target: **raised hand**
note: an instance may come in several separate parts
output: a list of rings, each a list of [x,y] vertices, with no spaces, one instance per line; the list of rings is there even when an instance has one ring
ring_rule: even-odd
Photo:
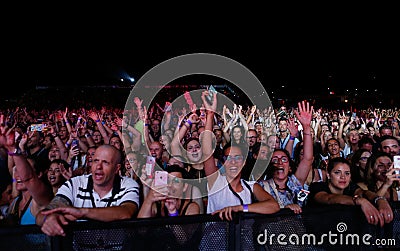
[[[203,102],[203,104],[206,109],[207,110],[215,112],[216,111],[217,103],[217,93],[213,93],[213,101],[211,106],[206,99],[207,95],[208,97],[208,92],[207,90],[202,92],[201,98]]]
[[[313,114],[313,106],[310,107],[310,106],[309,102],[305,101],[301,101],[303,102],[298,102],[298,112],[296,109],[294,112],[298,120],[302,125],[303,127],[306,126],[310,126]]]

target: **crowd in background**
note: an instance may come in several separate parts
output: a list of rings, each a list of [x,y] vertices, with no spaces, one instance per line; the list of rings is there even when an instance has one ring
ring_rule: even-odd
[[[153,100],[147,108],[141,97],[134,97],[132,108],[107,103],[107,95],[102,94],[102,101],[86,103],[84,99],[77,103],[46,106],[45,99],[39,101],[41,105],[30,106],[25,99],[7,107],[3,105],[0,116],[0,193],[0,215],[2,224],[39,224],[48,235],[63,235],[62,225],[79,218],[109,221],[119,219],[182,216],[196,214],[213,213],[230,220],[233,212],[252,212],[268,214],[276,212],[281,208],[289,208],[295,213],[301,213],[303,208],[335,204],[360,206],[368,223],[384,225],[394,219],[389,202],[398,200],[400,194],[399,177],[393,164],[395,155],[400,155],[398,109],[382,107],[371,107],[367,109],[332,109],[301,100],[293,104],[281,104],[275,107],[269,104],[259,108],[252,104],[235,102],[232,106],[222,103],[217,93],[212,96],[206,91],[199,97],[190,97],[190,93],[184,92],[186,103],[180,106],[173,104],[174,99]],[[155,171],[167,171],[167,184],[158,185],[155,180]],[[114,217],[106,217],[107,211],[99,211],[100,208],[115,207]],[[49,228],[50,217],[59,227]],[[81,208],[95,209],[87,212]]]

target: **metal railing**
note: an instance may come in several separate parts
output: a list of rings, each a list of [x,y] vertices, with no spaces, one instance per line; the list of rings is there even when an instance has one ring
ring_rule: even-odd
[[[289,209],[284,209],[273,215],[264,215],[249,213],[237,213],[232,221],[223,221],[216,216],[208,215],[198,215],[179,217],[136,219],[128,221],[119,221],[108,223],[92,221],[81,221],[71,223],[66,229],[67,237],[49,237],[43,234],[38,226],[0,227],[0,250],[136,250],[280,250],[357,250],[400,249],[400,203],[392,203],[394,214],[394,221],[382,227],[368,224],[360,209],[353,206],[332,206],[315,209],[304,209],[302,214],[298,215],[293,214]]]

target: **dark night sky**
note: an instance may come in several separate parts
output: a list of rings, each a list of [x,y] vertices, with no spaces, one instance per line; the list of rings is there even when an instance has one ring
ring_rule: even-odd
[[[391,25],[373,20],[358,22],[341,24],[333,22],[323,27],[316,21],[299,24],[295,23],[278,27],[260,25],[252,29],[240,28],[234,22],[231,27],[217,26],[212,33],[192,26],[189,33],[169,30],[165,33],[155,31],[139,32],[125,35],[123,27],[108,27],[99,25],[95,29],[89,24],[70,27],[66,25],[50,31],[50,23],[46,23],[47,27],[23,27],[28,32],[22,33],[19,29],[10,28],[9,33],[2,42],[2,82],[21,92],[23,85],[30,87],[37,85],[51,86],[62,85],[91,85],[107,83],[111,80],[122,78],[124,72],[137,79],[157,64],[176,56],[191,53],[213,53],[228,57],[244,65],[258,77],[262,83],[275,85],[298,86],[303,84],[304,88],[331,86],[346,88],[364,87],[368,85],[379,85],[382,89],[383,83],[393,85],[398,83],[399,55],[399,40]]]

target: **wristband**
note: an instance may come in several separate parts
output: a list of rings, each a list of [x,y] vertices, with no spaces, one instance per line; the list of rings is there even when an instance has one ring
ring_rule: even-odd
[[[186,121],[189,125],[190,127],[192,124],[192,123],[189,119]]]
[[[295,140],[295,137],[291,136],[290,136],[289,140]]]
[[[100,122],[100,119],[98,119],[94,121],[97,123]]]
[[[243,212],[249,212],[248,208],[248,204],[244,204],[243,207]]]
[[[179,216],[179,212],[177,210],[176,212],[171,214],[169,212],[168,215],[172,217]]]
[[[22,151],[18,148],[15,148],[13,152],[8,152],[10,151],[7,152],[9,156],[18,156],[22,155]]]
[[[144,124],[144,126],[150,126],[150,124]]]

